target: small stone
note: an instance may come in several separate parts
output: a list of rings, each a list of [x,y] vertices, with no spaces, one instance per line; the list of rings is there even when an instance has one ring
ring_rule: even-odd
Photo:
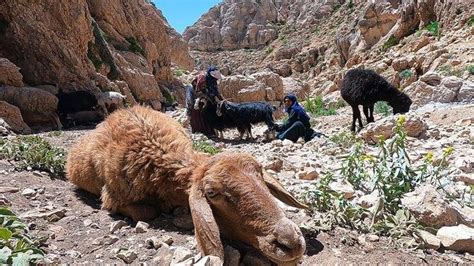
[[[174,253],[171,264],[175,264],[178,263],[183,262],[189,259],[189,258],[193,258],[193,255],[191,251],[185,248],[181,247],[177,247]]]
[[[126,263],[130,264],[131,263],[138,258],[138,256],[136,252],[132,250],[120,250],[116,256],[117,257],[121,259]]]
[[[0,193],[15,193],[19,191],[19,188],[15,187],[0,187]]]
[[[173,258],[173,254],[174,252],[167,244],[163,244],[158,250],[155,257],[153,259],[153,264],[162,265],[170,265]]]
[[[319,174],[316,169],[311,167],[306,167],[304,171],[300,172],[299,177],[299,179],[306,180],[314,180],[318,178],[319,176]]]
[[[339,181],[337,182],[333,182],[329,184],[330,189],[331,189],[336,192],[339,193],[343,194],[345,199],[351,199],[354,195],[355,191],[352,185],[349,183],[345,181]]]
[[[92,223],[92,220],[91,219],[87,219],[83,221],[83,223],[85,227],[89,227]]]
[[[174,241],[172,237],[168,235],[164,235],[161,237],[161,241],[166,244],[169,245],[171,245]]]
[[[366,239],[371,242],[378,242],[380,238],[379,236],[372,234],[370,234],[366,236]]]
[[[110,225],[110,233],[113,233],[123,227],[124,226],[128,224],[125,221],[121,220],[118,221],[112,222]]]
[[[105,235],[107,236],[100,237],[96,239],[92,242],[93,245],[100,246],[105,245],[109,245],[113,244],[119,240],[119,237],[114,235]]]
[[[147,238],[145,242],[146,243],[146,247],[152,249],[150,248],[159,249],[163,244],[163,242],[155,236],[152,237],[148,238]]]
[[[291,140],[285,139],[282,141],[282,145],[285,146],[292,146],[294,144]]]
[[[434,235],[424,230],[416,230],[423,241],[424,244],[424,248],[428,249],[432,249],[436,250],[440,248],[441,244],[441,240],[439,239]]]
[[[149,225],[150,224],[140,221],[138,222],[137,223],[135,227],[135,232],[138,233],[144,233],[148,231]]]
[[[26,197],[31,197],[35,195],[36,193],[37,192],[33,189],[27,188],[28,189],[24,189],[21,194]]]

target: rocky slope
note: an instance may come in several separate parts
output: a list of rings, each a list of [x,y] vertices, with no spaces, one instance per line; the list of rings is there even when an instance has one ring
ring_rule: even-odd
[[[409,95],[418,102],[427,102],[423,99],[427,94],[438,93],[443,90],[437,82],[433,85],[428,84],[420,78],[429,72],[434,72],[441,76],[455,76],[467,84],[469,93],[462,93],[458,96],[460,86],[455,89],[454,97],[439,100],[443,102],[460,101],[472,101],[473,97],[472,89],[474,54],[472,45],[474,29],[472,15],[474,8],[472,1],[437,1],[433,0],[419,1],[322,1],[287,0],[283,1],[246,1],[245,5],[238,1],[227,0],[220,3],[184,33],[200,69],[210,64],[217,64],[229,75],[241,74],[247,75],[267,69],[287,79],[303,82],[302,91],[299,95],[303,97],[319,95],[325,96],[326,102],[337,102],[339,95],[338,89],[344,74],[348,69],[355,67],[371,68],[389,79],[394,85],[406,89]],[[230,43],[221,41],[228,35],[241,36]],[[264,36],[268,31],[273,33],[270,41],[258,36]],[[235,17],[249,24],[243,25],[232,22]],[[255,26],[260,30],[250,34]]]
[[[170,101],[169,93],[180,89],[176,96],[183,95],[182,86],[172,75],[171,66],[175,64],[185,69],[193,69],[194,62],[187,52],[187,45],[175,31],[168,24],[159,10],[145,0],[121,1],[97,1],[75,0],[73,1],[46,1],[30,3],[29,1],[1,1],[0,9],[0,85],[20,87],[28,86],[47,90],[53,94],[57,93],[58,89],[67,92],[81,90],[87,90],[96,93],[103,91],[117,91],[127,96],[127,101],[131,104],[136,102],[148,104],[159,110],[162,102]],[[24,115],[24,106],[18,106]],[[41,85],[54,86],[49,88]]]

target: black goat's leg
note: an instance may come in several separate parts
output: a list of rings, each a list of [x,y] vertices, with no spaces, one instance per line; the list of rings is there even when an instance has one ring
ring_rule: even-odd
[[[369,105],[363,105],[363,111],[367,121],[367,123],[368,123],[372,122],[370,120],[369,108]]]
[[[369,106],[370,122],[374,122],[374,104],[372,104]]]
[[[351,131],[355,132],[356,122],[357,119],[359,119],[359,121],[361,121],[360,119],[360,111],[357,105],[356,106],[352,106],[353,114],[352,124],[351,127]],[[360,122],[361,126],[360,124],[361,128],[362,126],[361,122]]]

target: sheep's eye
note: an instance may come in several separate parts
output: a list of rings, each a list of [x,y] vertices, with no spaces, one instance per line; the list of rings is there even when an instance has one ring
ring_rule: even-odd
[[[210,198],[212,198],[218,195],[219,194],[215,191],[211,189],[207,189],[209,190],[206,190],[206,195]]]

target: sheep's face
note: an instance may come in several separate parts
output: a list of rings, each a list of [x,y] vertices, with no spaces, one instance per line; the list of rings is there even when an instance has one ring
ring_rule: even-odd
[[[272,194],[285,202],[298,207],[305,207],[299,203],[274,179],[264,172],[260,164],[249,155],[241,154],[223,154],[214,159],[201,181],[200,189],[210,207],[219,231],[226,237],[247,243],[260,251],[276,263],[295,262],[305,253],[305,240],[298,226],[285,217],[284,213],[278,206]],[[195,222],[198,243],[203,244],[199,235],[201,226]],[[205,236],[206,241],[213,237]],[[193,209],[192,201],[190,200],[191,209]],[[193,220],[195,220],[195,212],[193,212]]]
[[[406,94],[402,93],[399,97],[397,102],[392,104],[393,112],[393,114],[406,113],[408,112],[412,103],[412,101]]]

